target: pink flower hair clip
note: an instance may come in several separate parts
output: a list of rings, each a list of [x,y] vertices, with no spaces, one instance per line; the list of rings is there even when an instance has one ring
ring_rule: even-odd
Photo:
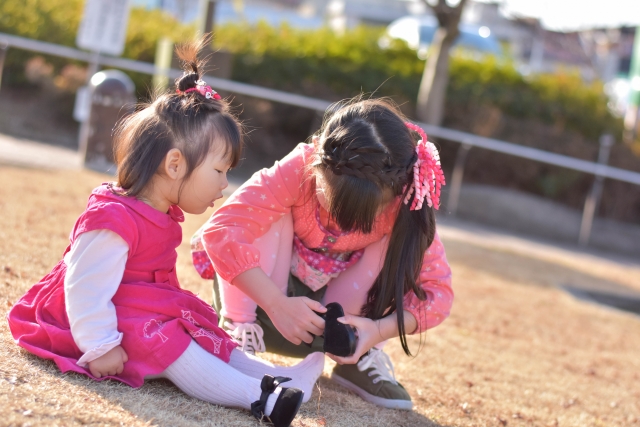
[[[423,129],[413,123],[407,122],[405,124],[409,129],[418,133],[422,139],[418,141],[416,148],[417,159],[413,166],[413,180],[403,203],[407,204],[415,191],[415,196],[409,210],[417,210],[421,209],[425,199],[428,206],[439,210],[440,200],[441,188],[445,183],[445,178],[441,168],[439,154],[434,144],[428,141],[427,136]]]
[[[176,90],[178,94],[184,94],[195,91],[199,92],[203,96],[207,99],[211,99],[220,100],[221,96],[214,90],[203,81],[202,80],[198,80],[195,87],[188,89],[184,91]]]

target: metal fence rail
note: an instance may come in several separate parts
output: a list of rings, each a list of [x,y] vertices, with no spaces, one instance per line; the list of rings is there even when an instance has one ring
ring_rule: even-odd
[[[612,179],[626,182],[640,186],[640,173],[609,166],[599,163],[582,160],[571,157],[537,149],[490,138],[482,137],[451,129],[434,126],[425,124],[421,124],[428,135],[477,147],[507,154],[579,171]]]
[[[324,111],[331,103],[327,101],[290,93],[214,77],[205,77],[206,81],[218,90],[222,90],[269,100],[319,111]],[[68,47],[6,34],[0,32],[0,43],[13,47],[45,54],[58,56],[81,61],[90,62],[96,59],[93,53],[88,52]],[[100,65],[153,75],[158,72],[154,64],[122,58],[100,55],[97,59]],[[184,73],[180,70],[172,69],[167,72],[169,77],[178,78]]]
[[[603,163],[587,161],[495,139],[483,137],[451,129],[419,123],[429,135],[461,144],[455,164],[449,194],[447,210],[455,213],[460,193],[465,157],[472,146],[566,168],[593,175],[601,180],[607,178],[640,186],[640,173],[610,166]],[[205,77],[206,81],[217,89],[310,109],[323,113],[331,103],[325,100],[318,99],[271,89],[214,77]],[[0,32],[0,46],[4,45],[36,52],[89,62],[97,60],[95,54],[68,47],[6,34]],[[98,56],[97,61],[102,65],[148,74],[155,74],[160,72],[154,64],[122,58],[106,56]],[[592,191],[586,200],[581,230],[580,241],[583,245],[588,242],[594,211],[594,195],[598,192]],[[170,77],[178,77],[183,74],[181,70],[172,69],[165,72]]]

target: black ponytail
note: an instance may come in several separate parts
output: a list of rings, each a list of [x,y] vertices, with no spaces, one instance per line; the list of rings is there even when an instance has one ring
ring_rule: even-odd
[[[386,194],[405,199],[409,185],[413,180],[413,166],[417,159],[415,151],[417,140],[405,124],[405,119],[395,105],[385,100],[359,100],[343,103],[331,107],[320,132],[321,145],[317,149],[314,165],[328,184],[327,200],[329,213],[341,229],[370,233],[380,208],[390,201]],[[424,254],[433,241],[435,234],[435,211],[425,203],[420,210],[411,211],[402,201],[399,206],[382,268],[368,293],[366,302],[361,309],[361,315],[375,320],[396,312],[401,345],[406,354],[411,355],[406,337],[403,300],[406,293],[413,292],[421,300],[428,298],[418,282]]]

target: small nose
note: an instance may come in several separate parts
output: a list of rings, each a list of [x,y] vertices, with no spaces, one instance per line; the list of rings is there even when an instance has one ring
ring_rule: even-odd
[[[223,176],[223,180],[221,185],[221,189],[223,190],[228,187],[229,183],[227,178],[227,174],[225,173]]]

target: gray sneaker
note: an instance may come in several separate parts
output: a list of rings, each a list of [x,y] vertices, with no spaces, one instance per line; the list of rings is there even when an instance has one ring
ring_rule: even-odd
[[[382,407],[394,409],[412,410],[413,405],[410,396],[403,386],[396,381],[393,366],[388,356],[383,351],[373,347],[367,354],[363,355],[358,363],[354,365],[336,365],[330,378],[337,383],[360,396],[364,400]]]

